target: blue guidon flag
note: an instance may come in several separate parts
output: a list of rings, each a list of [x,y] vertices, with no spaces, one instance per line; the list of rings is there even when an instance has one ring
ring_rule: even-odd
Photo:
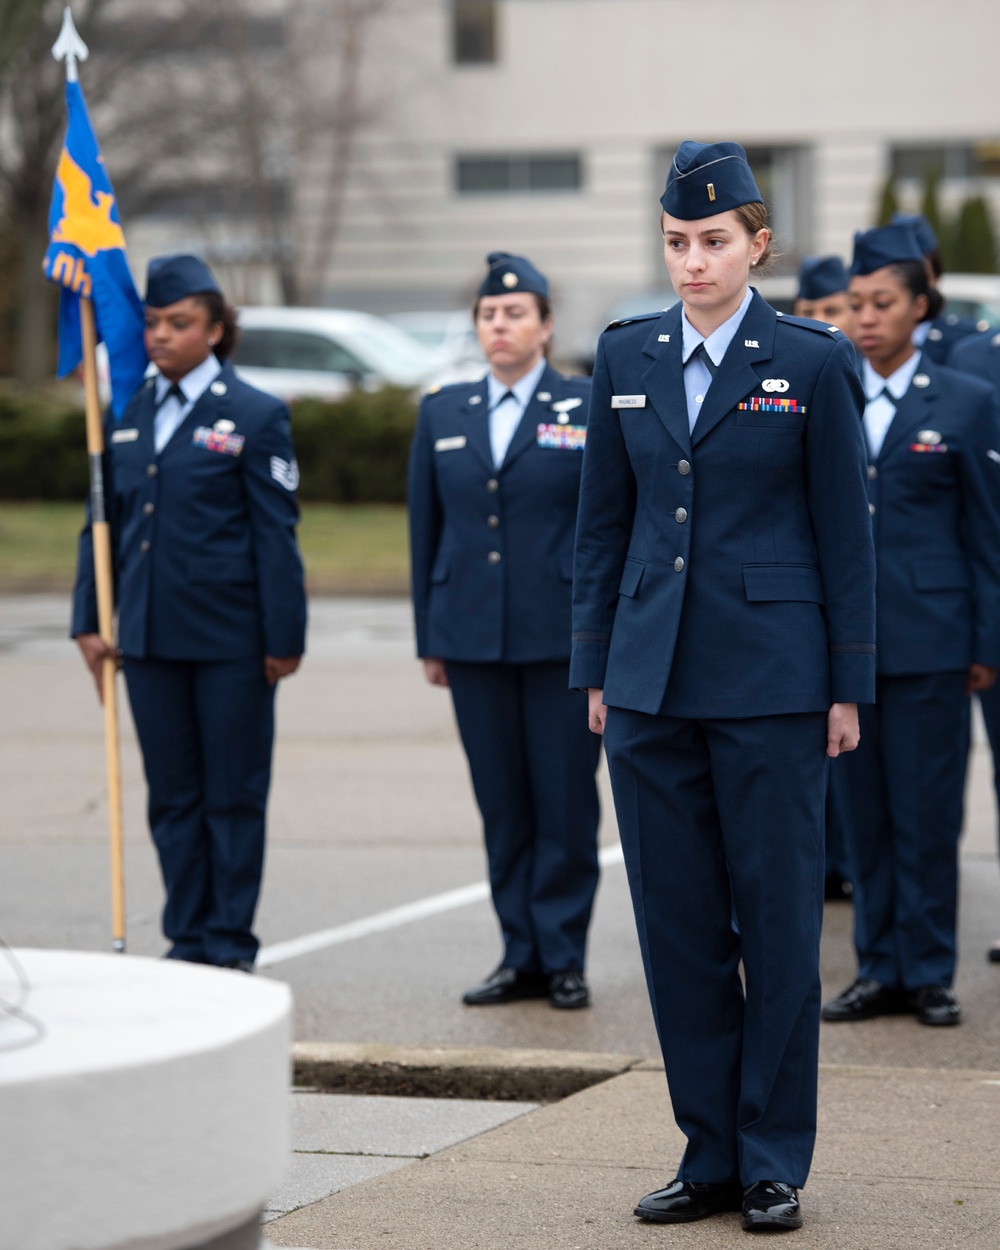
[[[93,302],[98,340],[105,343],[108,354],[113,410],[117,420],[144,375],[148,362],[143,344],[144,310],[127,261],[124,238],[114,194],[78,81],[66,82],[68,126],[55,177],[49,217],[49,244],[43,265],[46,278],[60,286],[58,376],[65,376],[78,366],[82,356],[80,297],[89,297]]]

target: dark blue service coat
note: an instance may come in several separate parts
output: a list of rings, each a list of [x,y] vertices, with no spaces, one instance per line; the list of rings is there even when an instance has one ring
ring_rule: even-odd
[[[462,661],[524,663],[569,659],[573,545],[590,380],[564,377],[547,365],[518,426],[500,468],[494,469],[489,437],[487,382],[448,386],[423,400],[412,450],[409,481],[412,582],[418,655]]]
[[[956,315],[945,311],[932,321],[927,337],[921,349],[926,360],[933,364],[941,365],[950,362],[950,356],[960,342],[982,329],[982,325],[968,318],[961,318]]]
[[[126,657],[200,661],[303,654],[306,612],[302,565],[295,538],[298,511],[294,488],[297,478],[288,411],[283,402],[243,383],[227,363],[213,386],[204,392],[159,455],[154,451],[155,388],[151,379],[138,389],[119,422],[106,421],[105,486],[114,557],[119,645]],[[73,603],[72,634],[97,632],[97,614],[89,524],[82,533]],[[218,422],[233,422],[226,434],[214,428]]]
[[[865,452],[858,412],[863,401],[851,343],[833,327],[777,314],[756,294],[707,394],[693,434],[689,430],[682,369],[681,307],[616,326],[603,335],[598,348],[576,549],[572,673],[574,685],[604,688],[607,703],[644,712],[697,717],[738,717],[825,710],[834,702],[866,702],[874,697],[873,551],[865,498]],[[615,397],[641,396],[644,406],[615,407]]]

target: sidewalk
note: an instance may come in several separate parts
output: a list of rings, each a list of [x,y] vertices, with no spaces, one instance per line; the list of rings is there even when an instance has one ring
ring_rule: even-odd
[[[322,1250],[608,1250],[629,1245],[721,1249],[748,1244],[737,1215],[722,1215],[690,1226],[640,1224],[631,1213],[639,1196],[671,1180],[683,1143],[671,1117],[661,1065],[621,1057],[620,1073],[551,1105],[457,1102],[297,1094],[295,1150],[357,1150],[358,1112],[371,1117],[364,1157],[372,1178],[269,1221],[264,1234],[277,1247],[307,1246]],[[998,1163],[1000,1072],[823,1065],[820,1083],[820,1129],[813,1171],[802,1197],[807,1226],[793,1235],[792,1245],[827,1250],[993,1250],[1000,1245],[1000,1169]],[[370,1142],[392,1142],[399,1155],[373,1159]],[[437,1133],[450,1139],[425,1158],[417,1158]],[[917,1027],[911,1019],[897,1019],[899,1032]],[[408,1117],[411,1128],[395,1135]]]

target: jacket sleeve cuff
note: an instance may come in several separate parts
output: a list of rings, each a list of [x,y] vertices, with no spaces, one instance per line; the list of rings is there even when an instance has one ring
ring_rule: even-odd
[[[859,644],[848,648],[831,647],[831,701],[838,703],[875,703],[875,684],[876,660],[874,644]]]
[[[569,685],[571,689],[603,688],[609,652],[609,643],[603,640],[583,639],[576,635],[573,640],[570,664]]]

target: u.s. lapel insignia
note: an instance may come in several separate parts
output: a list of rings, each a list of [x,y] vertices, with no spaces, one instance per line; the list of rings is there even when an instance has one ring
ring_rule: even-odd
[[[762,390],[767,393],[784,393],[788,391],[789,387],[789,382],[784,379],[764,379],[761,384]]]
[[[545,403],[551,401],[551,393],[547,391],[538,391],[535,397],[541,402]]]
[[[929,376],[923,373],[918,373],[913,377],[912,382],[913,385],[919,388],[925,388],[930,385],[930,380]]]
[[[482,397],[479,395],[473,395],[469,397],[468,404],[471,405],[479,405],[482,401]]]
[[[670,343],[670,334],[660,334],[658,337],[658,342],[665,343]]]
[[[747,348],[759,349],[759,341],[757,340],[746,339],[744,342],[744,347]]]
[[[941,443],[942,439],[942,435],[936,430],[920,430],[917,435],[917,441],[924,445],[931,446],[935,446]]]
[[[943,337],[943,332],[937,328],[932,328],[927,335],[928,339],[935,342],[941,341]]]
[[[212,382],[209,388],[212,394],[216,396],[222,396],[226,394],[228,389],[225,383],[217,379],[216,381]]]

